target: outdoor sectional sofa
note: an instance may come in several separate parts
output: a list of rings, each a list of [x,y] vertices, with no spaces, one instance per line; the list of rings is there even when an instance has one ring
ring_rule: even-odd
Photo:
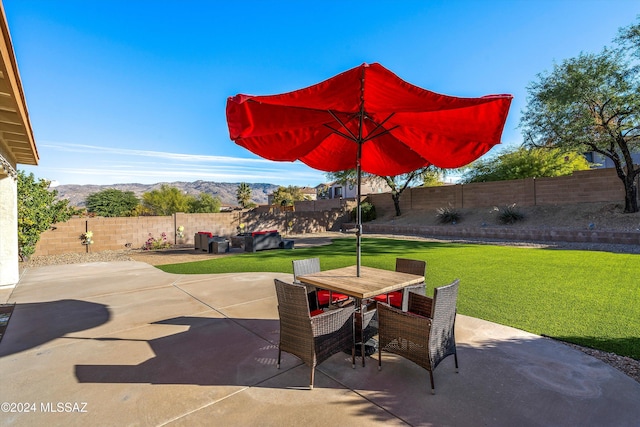
[[[262,231],[252,232],[251,235],[244,236],[244,244],[245,252],[255,252],[261,250],[276,249],[280,248],[293,249],[293,240],[283,240],[282,237],[277,230],[271,230],[267,231]]]
[[[216,236],[209,232],[199,232],[194,235],[194,242],[195,250],[199,250],[210,253],[222,253],[229,252],[230,248],[229,240],[222,237]]]

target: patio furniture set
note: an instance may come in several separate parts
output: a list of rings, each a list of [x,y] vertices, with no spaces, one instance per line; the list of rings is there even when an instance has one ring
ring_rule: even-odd
[[[244,236],[244,248],[245,252],[255,252],[260,250],[277,249],[294,249],[294,240],[287,239],[283,239],[277,230],[270,230],[268,231],[258,231],[250,233]]]
[[[311,387],[314,367],[341,346],[341,338],[337,335],[335,348],[327,349],[327,334],[337,334],[346,327],[337,320],[322,330],[317,324],[334,315],[328,310],[313,316],[309,297],[304,294],[316,292],[316,303],[325,298],[333,305],[344,295],[354,300],[352,312],[345,307],[335,315],[340,321],[344,315],[354,328],[352,339],[358,339],[364,365],[366,331],[377,319],[380,350],[396,352],[426,368],[431,373],[442,358],[455,353],[453,330],[458,283],[454,282],[447,289],[439,288],[432,299],[406,289],[421,283],[424,290],[424,275],[400,270],[393,272],[361,267],[362,216],[361,211],[361,178],[363,172],[384,176],[394,176],[432,165],[444,168],[456,168],[475,160],[499,143],[513,96],[506,94],[489,95],[479,98],[457,98],[431,92],[406,82],[378,63],[366,63],[311,86],[275,95],[257,96],[241,94],[228,98],[226,112],[230,138],[237,144],[262,157],[275,161],[300,161],[310,167],[327,172],[355,169],[357,178],[356,239],[356,267],[295,274],[298,284],[281,285],[277,282],[281,328],[280,349],[294,353],[312,367]],[[411,326],[404,320],[415,317],[426,320],[417,326],[419,334],[404,334]],[[405,317],[380,315],[386,308]],[[321,295],[318,291],[307,292],[311,287],[330,292]],[[413,354],[424,351],[426,358]],[[297,286],[299,291],[284,292]],[[389,329],[391,322],[401,325]]]
[[[268,231],[258,231],[250,233],[244,233],[237,236],[233,236],[229,239],[214,235],[210,232],[199,232],[194,235],[194,246],[196,251],[202,251],[216,254],[229,252],[231,247],[243,247],[245,252],[254,252],[262,250],[277,249],[294,249],[294,240],[288,239],[283,239],[278,230],[270,230]]]
[[[225,253],[230,251],[230,241],[223,237],[215,236],[209,232],[199,232],[194,235],[194,245],[196,251],[202,251],[210,253]]]
[[[433,371],[446,356],[454,355],[456,371],[458,367],[454,332],[457,296],[459,281],[435,289],[433,298],[426,297],[425,282],[426,262],[419,260],[397,258],[395,271],[362,266],[357,276],[355,265],[321,272],[319,258],[293,261],[294,282],[290,283],[275,279],[280,325],[280,338],[277,365],[279,369],[282,350],[295,355],[311,368],[309,388],[313,388],[315,367],[334,354],[344,351],[350,352],[354,369],[357,349],[365,367],[365,356],[373,354],[376,346],[374,336],[378,335],[378,369],[381,369],[382,351],[395,353],[417,364],[429,372],[432,393],[435,392]]]

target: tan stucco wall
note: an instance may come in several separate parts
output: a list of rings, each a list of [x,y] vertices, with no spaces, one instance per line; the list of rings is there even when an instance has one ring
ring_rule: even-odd
[[[14,285],[18,282],[19,278],[18,249],[17,223],[17,182],[13,177],[0,175],[0,287]]]

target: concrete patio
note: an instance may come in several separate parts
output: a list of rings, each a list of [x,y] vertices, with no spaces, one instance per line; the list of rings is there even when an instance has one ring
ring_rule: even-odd
[[[291,274],[255,273],[211,275],[170,275],[144,263],[123,261],[33,268],[25,272],[15,289],[0,291],[0,301],[18,303],[0,345],[0,401],[0,425],[138,425],[147,426],[170,425],[338,425],[537,426],[636,426],[640,424],[640,384],[613,368],[568,346],[508,327],[460,315],[456,326],[460,371],[457,375],[450,357],[435,370],[436,395],[430,395],[428,373],[412,363],[391,355],[383,355],[383,370],[378,372],[376,355],[369,359],[366,367],[351,368],[350,355],[338,354],[317,367],[315,389],[307,390],[309,369],[296,358],[284,353],[283,365],[277,370],[278,317],[273,279],[292,280]]]

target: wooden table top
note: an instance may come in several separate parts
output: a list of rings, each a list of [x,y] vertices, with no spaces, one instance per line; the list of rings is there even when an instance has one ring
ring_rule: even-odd
[[[316,273],[298,276],[300,282],[321,288],[338,292],[360,299],[371,298],[378,295],[398,290],[411,285],[423,283],[425,278],[422,276],[375,268],[363,266],[360,267],[360,277],[356,277],[356,265],[331,270],[327,270]]]

